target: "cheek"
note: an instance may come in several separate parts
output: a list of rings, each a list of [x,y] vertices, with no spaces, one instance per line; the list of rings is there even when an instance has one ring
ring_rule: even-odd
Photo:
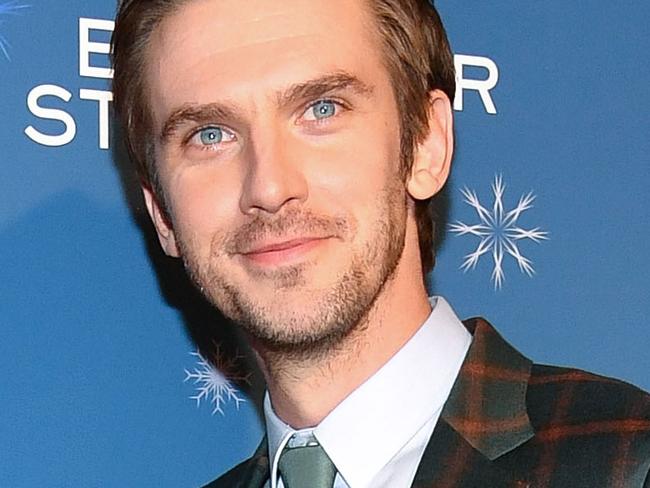
[[[306,167],[309,174],[310,195],[315,199],[321,194],[329,195],[330,203],[334,205],[341,204],[353,211],[357,208],[364,209],[373,204],[378,194],[393,184],[395,179],[399,177],[399,136],[397,132],[385,127],[375,126],[366,126],[347,131],[316,147],[306,146],[300,158],[306,162]]]
[[[226,183],[210,171],[199,171],[191,169],[173,177],[168,186],[168,199],[177,239],[184,240],[190,239],[202,247],[207,246],[215,234],[223,233],[229,227],[229,223],[236,211],[237,201],[234,195],[235,182]]]

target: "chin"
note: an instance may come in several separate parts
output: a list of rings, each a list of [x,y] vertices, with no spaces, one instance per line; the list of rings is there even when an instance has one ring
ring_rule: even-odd
[[[358,330],[363,330],[365,319],[383,285],[383,280],[360,273],[348,273],[323,288],[306,288],[304,282],[283,287],[262,285],[249,293],[226,286],[212,302],[230,319],[244,329],[261,352],[280,352],[286,355],[303,358],[325,354],[338,346]]]

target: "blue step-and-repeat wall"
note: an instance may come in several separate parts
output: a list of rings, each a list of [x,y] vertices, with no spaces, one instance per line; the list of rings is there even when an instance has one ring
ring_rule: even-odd
[[[215,345],[216,360],[224,366],[237,362],[237,373],[229,379],[207,365],[192,341],[209,322],[220,322],[190,290],[177,264],[160,254],[113,122],[107,51],[115,8],[113,0],[0,0],[0,457],[0,487],[123,487],[127,486],[198,487],[252,451],[259,439],[261,427],[257,410],[261,388],[257,375],[246,376],[246,350],[237,357],[236,333],[224,332],[224,343]],[[538,362],[570,365],[623,379],[650,390],[650,252],[650,29],[650,4],[646,1],[439,1],[438,6],[447,26],[456,57],[460,91],[455,103],[457,138],[455,165],[446,196],[447,224],[441,228],[437,268],[429,280],[432,291],[447,297],[461,317],[484,315],[516,346]]]

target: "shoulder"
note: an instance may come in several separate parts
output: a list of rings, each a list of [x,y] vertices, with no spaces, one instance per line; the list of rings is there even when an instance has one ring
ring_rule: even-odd
[[[231,469],[203,487],[206,488],[218,488],[235,487],[245,476],[251,468],[252,458],[249,458]]]
[[[642,390],[625,382],[575,369],[533,364],[527,394],[528,413],[535,433],[534,443],[544,452],[562,451],[568,463],[598,471],[601,480],[606,478],[625,480],[620,486],[642,486],[650,469],[650,395]],[[619,486],[616,482],[611,486]]]
[[[650,395],[642,390],[626,382],[576,369],[545,365],[533,364],[528,386],[527,402],[537,422],[542,425],[556,424],[561,421],[567,424],[587,424],[595,428],[597,422],[606,422],[599,428],[603,430],[615,430],[619,428],[625,431],[644,433],[650,437]]]
[[[259,450],[252,456],[229,470],[218,478],[203,487],[204,488],[234,488],[254,486],[262,486],[268,477],[269,470],[268,457],[262,447],[257,449]],[[265,442],[264,440],[261,447]]]

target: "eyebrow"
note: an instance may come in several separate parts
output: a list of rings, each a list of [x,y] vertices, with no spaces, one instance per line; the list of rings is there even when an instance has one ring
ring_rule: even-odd
[[[160,136],[160,140],[163,145],[168,142],[182,125],[189,122],[200,123],[206,123],[216,120],[222,120],[226,119],[231,120],[237,118],[237,111],[229,105],[217,103],[199,104],[185,104],[173,111],[164,123]]]
[[[315,99],[336,91],[348,90],[357,95],[369,98],[374,91],[373,87],[365,83],[355,76],[343,71],[324,75],[311,80],[294,84],[276,94],[276,102],[279,107],[284,107],[296,104],[301,101]],[[160,139],[164,146],[182,125],[188,122],[201,123],[208,123],[217,120],[239,120],[241,117],[236,106],[228,103],[213,102],[205,104],[185,104],[174,110],[164,122],[160,135]]]
[[[325,75],[308,81],[295,84],[280,93],[277,98],[278,106],[285,106],[294,104],[299,101],[313,99],[321,97],[331,92],[345,90],[349,90],[358,95],[369,97],[373,92],[373,87],[368,85],[355,76],[343,71]]]

